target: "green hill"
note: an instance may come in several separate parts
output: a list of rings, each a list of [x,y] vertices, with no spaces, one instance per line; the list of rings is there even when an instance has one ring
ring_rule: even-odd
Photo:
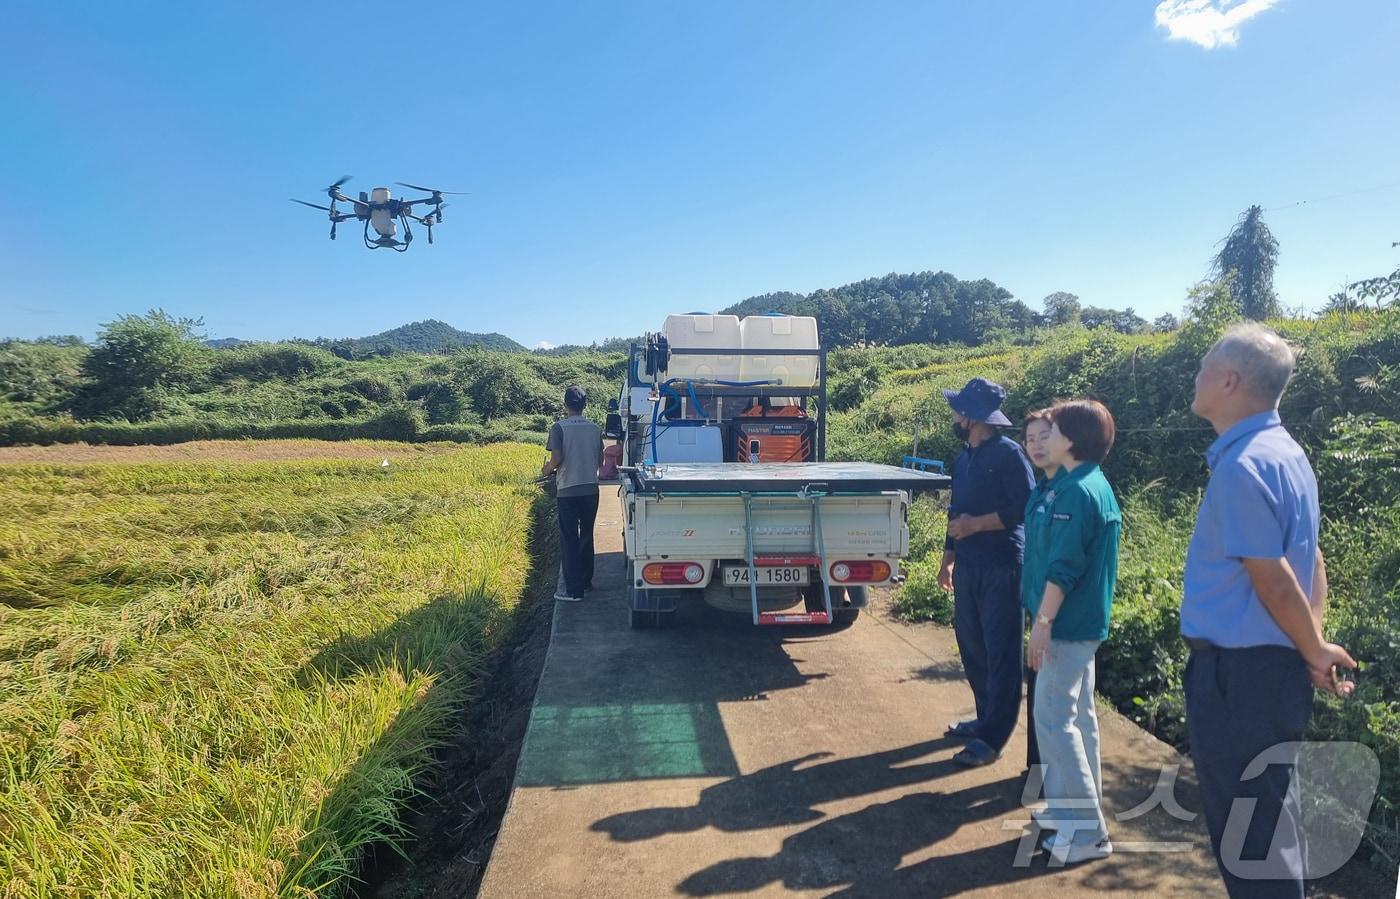
[[[526,350],[521,344],[499,333],[477,333],[460,330],[442,321],[431,319],[419,322],[415,322],[363,338],[319,339],[313,342],[344,358],[360,358],[404,352],[430,354],[446,354],[473,347],[518,352]]]
[[[990,279],[965,281],[943,271],[888,275],[807,294],[781,292],[749,298],[721,312],[746,315],[774,312],[817,317],[826,346],[861,344],[896,345],[915,343],[956,343],[974,345],[1024,333],[1043,322],[1038,314]]]

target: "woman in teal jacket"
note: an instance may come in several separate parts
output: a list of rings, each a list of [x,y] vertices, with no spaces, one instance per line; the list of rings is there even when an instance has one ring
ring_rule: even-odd
[[[1024,420],[1023,445],[1036,473],[1036,490],[1042,490],[1044,485],[1058,470],[1058,465],[1050,461],[1044,443],[1049,434],[1052,422],[1049,409],[1044,407],[1027,413]],[[1034,714],[1034,702],[1036,678],[1036,671],[1026,664],[1025,669],[1027,704],[1027,772],[1034,770],[1042,764],[1037,743]],[[1023,613],[1023,632],[1029,620]]]
[[[1052,426],[1042,443],[1049,462],[1058,465],[1058,471],[1031,494],[1026,510],[1026,546],[1021,588],[1021,602],[1034,618],[1028,650],[1028,663],[1037,673],[1033,704],[1038,746],[1045,769],[1044,793],[1048,809],[1035,815],[1038,824],[1055,833],[1047,848],[1060,865],[1106,857],[1113,852],[1101,806],[1102,790],[1098,724],[1094,704],[1094,657],[1099,644],[1107,637],[1110,610],[1116,581],[1121,514],[1112,491],[1099,466],[1113,444],[1116,429],[1111,413],[1099,402],[1086,400],[1060,403],[1051,408]]]

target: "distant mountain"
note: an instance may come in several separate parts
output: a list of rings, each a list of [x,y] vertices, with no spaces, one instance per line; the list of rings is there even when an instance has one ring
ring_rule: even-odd
[[[459,330],[441,321],[431,319],[409,324],[367,337],[335,339],[321,338],[313,342],[343,357],[356,358],[405,352],[435,354],[445,354],[473,347],[518,352],[524,352],[526,347],[499,333],[476,333]]]
[[[204,345],[212,348],[221,349],[225,349],[249,344],[251,342],[239,338],[225,337],[227,338],[208,339],[203,341]]]

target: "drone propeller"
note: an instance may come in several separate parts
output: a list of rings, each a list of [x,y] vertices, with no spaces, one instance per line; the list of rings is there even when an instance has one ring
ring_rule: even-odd
[[[327,188],[326,189],[327,193],[329,194],[337,190],[353,176],[347,175],[342,177]]]
[[[467,195],[466,193],[460,192],[446,191],[410,184],[403,182],[396,182],[397,185],[406,187],[415,190],[430,193],[436,195]]]
[[[323,206],[292,198],[291,201],[306,206],[324,211],[331,212],[330,207]]]

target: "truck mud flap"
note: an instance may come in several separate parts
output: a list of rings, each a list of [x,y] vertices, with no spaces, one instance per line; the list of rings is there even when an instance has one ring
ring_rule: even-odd
[[[670,626],[674,621],[676,608],[672,591],[661,590],[637,589],[635,578],[635,563],[629,561],[626,597],[629,611],[629,624],[632,629],[652,629]]]

